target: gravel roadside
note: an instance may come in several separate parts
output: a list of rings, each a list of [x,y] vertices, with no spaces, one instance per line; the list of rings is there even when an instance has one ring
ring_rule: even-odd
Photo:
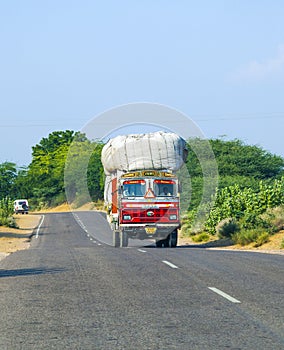
[[[0,260],[4,258],[10,254],[15,252],[19,250],[27,249],[30,245],[30,241],[33,231],[38,225],[42,215],[36,215],[30,214],[28,215],[16,215],[14,216],[18,225],[19,229],[9,228],[0,226]]]

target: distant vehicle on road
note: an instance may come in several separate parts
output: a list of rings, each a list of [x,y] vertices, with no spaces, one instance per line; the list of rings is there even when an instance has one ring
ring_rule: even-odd
[[[28,214],[29,209],[28,200],[26,199],[18,199],[14,201],[14,213],[16,214],[20,213],[24,214]]]

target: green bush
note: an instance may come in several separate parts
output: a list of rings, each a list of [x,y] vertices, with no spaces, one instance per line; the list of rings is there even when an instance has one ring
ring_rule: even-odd
[[[279,206],[283,208],[284,194],[284,176],[279,180],[275,180],[270,184],[260,181],[257,190],[250,188],[242,188],[237,184],[220,189],[217,192],[217,197],[210,212],[210,214],[205,224],[205,230],[213,235],[216,231],[216,227],[221,220],[234,216],[242,228],[249,229],[257,227],[264,227],[268,228],[269,222],[266,221],[260,216],[269,209]],[[281,226],[284,220],[283,209],[279,216],[277,216],[276,225]]]
[[[233,237],[231,236],[240,230],[238,229],[240,229],[238,224],[234,218],[227,218],[222,220],[221,220],[217,226],[216,227],[216,231],[220,239],[221,238],[228,238]]]
[[[208,242],[210,238],[210,235],[204,232],[202,233],[201,233],[192,237],[192,240],[195,242]]]
[[[12,215],[14,211],[13,201],[8,197],[7,197],[0,199],[0,218],[6,218]]]
[[[17,225],[15,220],[14,217],[10,216],[11,217],[0,218],[0,226],[4,226],[12,228],[18,228],[18,225]]]
[[[54,207],[55,207],[62,204],[66,202],[66,198],[65,193],[59,193],[53,197],[50,201],[49,206]]]
[[[263,233],[259,235],[256,239],[254,246],[257,247],[258,247],[269,241],[269,238],[270,236],[268,232],[263,232]]]
[[[17,227],[15,220],[12,216],[12,215],[14,211],[13,201],[8,197],[4,198],[3,197],[0,201],[0,226],[15,227]]]
[[[244,229],[251,229],[259,227],[264,228],[268,228],[270,225],[269,221],[264,220],[259,214],[251,212],[245,212],[244,216],[239,220],[240,227]]]
[[[255,242],[255,244],[259,244],[258,246],[264,243],[268,240],[269,234],[262,229],[256,228],[258,229],[242,230],[241,230],[233,235],[232,234],[232,239],[235,244],[239,244],[243,246]]]
[[[196,210],[191,210],[182,215],[181,220],[182,227],[181,228],[182,235],[186,236],[189,235],[194,235],[197,233],[192,230],[192,226],[194,222],[196,214]]]
[[[280,249],[284,249],[284,237],[281,243],[280,248]]]
[[[269,222],[270,226],[273,230],[273,232],[277,232],[283,229],[284,229],[284,207],[283,205],[275,208],[270,208],[260,217],[263,219],[268,222]]]

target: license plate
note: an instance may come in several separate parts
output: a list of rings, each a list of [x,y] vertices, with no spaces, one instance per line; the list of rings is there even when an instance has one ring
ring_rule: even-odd
[[[155,227],[146,227],[145,230],[147,234],[154,234],[156,232],[157,228]]]

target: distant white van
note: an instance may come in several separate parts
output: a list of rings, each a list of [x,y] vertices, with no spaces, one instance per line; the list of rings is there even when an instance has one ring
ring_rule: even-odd
[[[14,213],[16,214],[20,213],[24,214],[28,214],[29,209],[28,200],[26,199],[18,199],[14,201]]]

